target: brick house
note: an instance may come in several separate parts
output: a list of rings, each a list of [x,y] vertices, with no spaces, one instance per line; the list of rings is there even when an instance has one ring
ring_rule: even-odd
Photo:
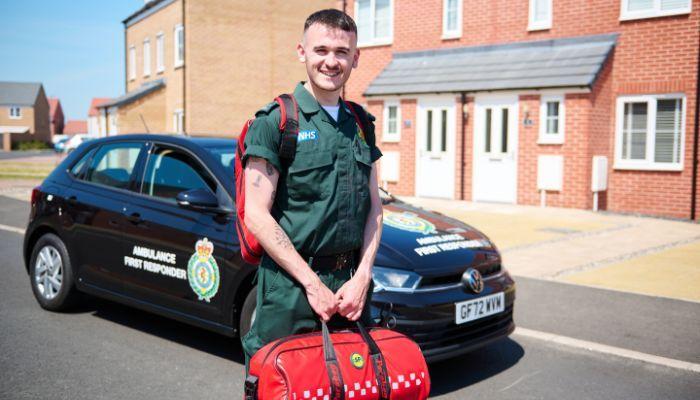
[[[697,142],[698,54],[700,34],[700,0],[503,0],[486,2],[474,0],[350,0],[347,4],[359,27],[360,64],[346,87],[346,97],[363,102],[377,118],[378,142],[385,156],[380,165],[380,180],[393,194],[579,208],[697,219]]]
[[[53,135],[58,134],[62,134],[64,128],[65,122],[65,118],[59,98],[49,98],[49,114],[51,134]]]
[[[92,98],[88,112],[87,130],[88,136],[95,138],[103,137],[107,136],[106,130],[107,128],[107,117],[105,113],[106,109],[98,109],[98,106],[112,100],[109,98]]]
[[[336,6],[337,0],[286,1],[278,0],[255,2],[239,0],[152,0],[123,21],[125,32],[125,95],[98,105],[98,112],[108,116],[107,135],[122,133],[162,132],[228,136],[236,135],[244,123],[258,109],[272,100],[276,95],[293,90],[294,82],[305,77],[303,65],[296,59],[295,46],[300,39],[305,18],[313,11]]]
[[[49,103],[43,87],[42,83],[8,82],[0,82],[0,136],[2,136],[2,149],[8,151],[19,142],[34,141],[39,141],[50,144],[52,136],[49,115]]]

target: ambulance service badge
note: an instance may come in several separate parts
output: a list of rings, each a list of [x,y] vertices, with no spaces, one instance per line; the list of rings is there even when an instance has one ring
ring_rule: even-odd
[[[399,229],[412,232],[421,233],[425,235],[436,233],[436,229],[435,225],[411,212],[396,212],[384,211],[384,224]]]
[[[198,297],[199,300],[204,300],[208,303],[211,298],[217,294],[220,283],[220,275],[218,266],[213,256],[214,246],[206,237],[204,239],[197,241],[195,247],[196,251],[190,258],[188,263],[187,274],[189,283],[192,289]]]

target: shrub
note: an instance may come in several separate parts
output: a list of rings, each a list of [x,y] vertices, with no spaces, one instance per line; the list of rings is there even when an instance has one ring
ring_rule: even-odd
[[[18,150],[22,151],[27,150],[37,150],[50,149],[49,145],[43,141],[31,140],[33,141],[19,142],[13,144],[13,150]]]

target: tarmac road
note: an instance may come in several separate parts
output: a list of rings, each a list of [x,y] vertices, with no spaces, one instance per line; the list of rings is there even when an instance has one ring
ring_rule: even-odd
[[[0,399],[150,399],[241,398],[243,376],[242,357],[238,341],[110,302],[87,297],[83,306],[69,313],[52,313],[42,310],[34,300],[21,257],[22,235],[15,231],[25,227],[29,203],[0,196],[0,345]],[[514,334],[510,338],[467,355],[431,366],[432,397],[443,399],[695,399],[700,391],[700,373],[637,360]],[[576,338],[698,364],[700,360],[700,304],[575,286],[566,284],[517,277],[516,321],[519,327]]]

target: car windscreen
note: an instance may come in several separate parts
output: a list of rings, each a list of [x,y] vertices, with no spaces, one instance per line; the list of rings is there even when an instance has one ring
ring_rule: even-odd
[[[236,148],[235,146],[210,146],[206,147],[206,149],[215,156],[215,157],[221,164],[228,173],[233,174],[234,172],[234,168]]]
[[[216,157],[215,158],[219,161],[226,171],[232,175],[234,174],[234,170],[236,147],[234,146],[209,146],[205,148]],[[381,200],[384,204],[392,202],[396,199],[391,194],[380,188],[379,192]]]

